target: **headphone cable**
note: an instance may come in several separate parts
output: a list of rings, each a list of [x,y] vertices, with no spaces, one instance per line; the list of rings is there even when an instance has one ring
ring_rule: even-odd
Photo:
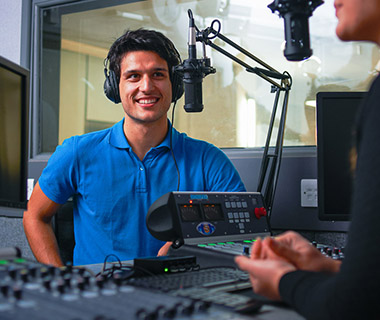
[[[174,122],[174,113],[177,101],[176,99],[173,105],[172,111],[172,115],[170,131],[170,149],[172,157],[174,161],[175,166],[177,171],[178,181],[177,187],[177,191],[179,191],[180,183],[180,174],[176,159],[174,153],[172,145],[172,134]]]

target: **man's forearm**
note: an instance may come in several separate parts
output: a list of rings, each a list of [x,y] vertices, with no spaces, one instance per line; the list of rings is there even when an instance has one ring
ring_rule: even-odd
[[[28,217],[24,217],[23,221],[25,233],[30,246],[33,253],[35,257],[39,262],[56,266],[62,266],[63,264],[59,254],[59,250],[57,242],[51,223],[44,222]]]

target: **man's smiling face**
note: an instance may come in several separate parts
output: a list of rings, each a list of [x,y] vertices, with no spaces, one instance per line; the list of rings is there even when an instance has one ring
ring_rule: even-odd
[[[121,65],[120,81],[119,85],[120,95],[125,115],[133,121],[140,123],[150,123],[166,119],[172,98],[172,89],[167,62],[156,53],[151,51],[130,51],[122,58]]]

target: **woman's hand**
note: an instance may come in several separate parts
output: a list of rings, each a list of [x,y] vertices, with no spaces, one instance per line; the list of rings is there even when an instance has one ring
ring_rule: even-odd
[[[275,300],[281,300],[279,292],[279,283],[281,278],[284,274],[297,270],[294,266],[284,261],[270,259],[266,260],[258,259],[250,259],[244,256],[238,256],[234,258],[239,268],[249,273],[253,289],[256,293],[264,296],[270,299]]]

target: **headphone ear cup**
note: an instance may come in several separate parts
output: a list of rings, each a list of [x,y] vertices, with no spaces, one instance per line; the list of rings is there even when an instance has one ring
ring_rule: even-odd
[[[184,88],[183,81],[182,77],[176,72],[175,71],[173,66],[172,75],[172,102],[175,102],[180,99],[184,92]]]
[[[107,75],[107,70],[105,67],[104,71],[105,75],[104,90],[104,92],[108,99],[115,103],[116,104],[121,102],[119,91],[118,81],[117,81],[115,73],[111,70],[110,70]]]

